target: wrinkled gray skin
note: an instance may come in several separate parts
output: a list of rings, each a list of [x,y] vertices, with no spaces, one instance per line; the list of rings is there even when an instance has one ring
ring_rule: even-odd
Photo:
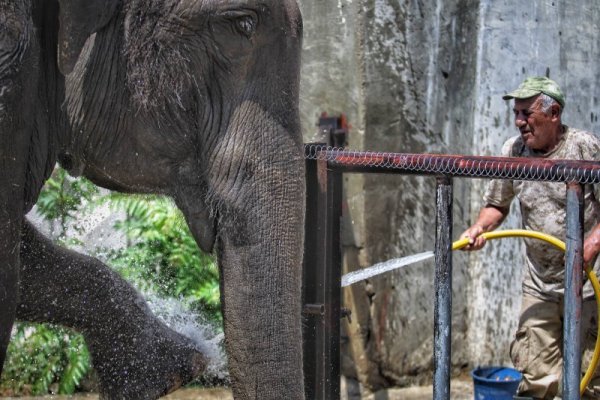
[[[205,367],[205,358],[185,339],[155,320],[133,289],[98,261],[54,246],[24,220],[57,159],[74,175],[82,174],[103,187],[126,192],[159,193],[171,196],[182,210],[199,245],[207,252],[215,248],[219,258],[226,347],[234,394],[237,399],[303,399],[300,311],[300,283],[304,198],[303,163],[297,104],[302,19],[294,0],[0,0],[0,267],[0,365],[3,361],[14,318],[60,323],[83,332],[91,348],[94,365],[98,370],[103,398],[155,398],[189,380]]]

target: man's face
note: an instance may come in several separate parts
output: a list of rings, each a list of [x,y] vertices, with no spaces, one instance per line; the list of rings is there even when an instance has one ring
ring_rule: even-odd
[[[555,105],[546,113],[542,111],[542,102],[538,96],[526,99],[515,99],[513,111],[515,116],[515,124],[520,131],[524,144],[531,149],[546,152],[551,150],[558,144],[561,134],[559,111],[558,107]]]

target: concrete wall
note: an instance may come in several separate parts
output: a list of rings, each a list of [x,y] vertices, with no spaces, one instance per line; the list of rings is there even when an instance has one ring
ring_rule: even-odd
[[[349,148],[385,151],[496,155],[505,139],[517,133],[512,124],[511,104],[500,99],[503,93],[516,87],[527,75],[548,75],[560,83],[567,95],[565,123],[599,132],[597,87],[600,70],[593,61],[600,59],[599,34],[600,13],[592,1],[531,1],[525,8],[519,1],[477,0],[300,0],[305,22],[305,35],[301,109],[307,141],[314,138],[316,120],[321,111],[347,113],[351,126]],[[352,339],[346,353],[354,356],[354,362],[345,364],[347,374],[357,374],[370,387],[407,384],[429,378],[432,366],[433,310],[433,263],[422,263],[351,288],[345,292],[345,301],[354,308],[354,322],[345,328]],[[508,345],[514,331],[519,304],[521,269],[519,242],[498,242],[469,257],[462,253],[454,256],[453,341],[453,364],[458,368],[473,364],[508,363]],[[346,271],[362,267],[384,260],[432,249],[435,231],[435,180],[431,178],[360,175],[346,177],[348,211],[345,220],[352,233],[344,237]],[[476,218],[485,181],[455,179],[454,238]],[[518,215],[513,215],[507,224],[518,225]]]

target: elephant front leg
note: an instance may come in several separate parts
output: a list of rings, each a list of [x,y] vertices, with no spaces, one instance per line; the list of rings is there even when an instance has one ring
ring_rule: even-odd
[[[14,321],[18,295],[19,263],[19,234],[18,232],[19,228],[17,224],[4,218],[0,218],[0,226],[2,224],[4,233],[0,239],[0,374],[1,374]]]
[[[27,12],[27,2],[7,1],[0,1],[0,230],[0,374],[3,365],[15,315],[15,311],[18,299],[20,227],[28,197],[32,197],[32,188],[27,186],[27,166],[35,112],[32,105],[36,96],[35,86],[36,78],[31,69],[36,62],[32,22]]]
[[[48,322],[67,326],[83,333],[92,355],[93,364],[99,376],[102,398],[154,399],[178,388],[200,374],[206,368],[206,359],[190,340],[170,329],[152,314],[141,296],[125,281],[100,261],[57,246],[39,233],[29,222],[24,221],[22,244],[21,297],[17,312],[17,319],[35,322]]]
[[[22,188],[22,182],[15,181],[16,177],[6,176],[13,172],[18,172],[17,168],[9,162],[4,157],[0,156],[0,225],[1,229],[0,240],[0,374],[1,374],[14,321],[19,294],[18,288],[20,262],[19,255],[21,222],[23,213],[22,200],[22,191],[17,189]],[[5,165],[11,165],[12,169],[6,168]],[[0,154],[2,146],[0,142]]]

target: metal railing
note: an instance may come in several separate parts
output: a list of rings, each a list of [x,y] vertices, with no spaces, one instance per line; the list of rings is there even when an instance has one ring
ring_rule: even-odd
[[[453,177],[509,179],[563,182],[567,185],[566,259],[565,282],[564,339],[563,350],[564,360],[563,399],[574,400],[580,398],[579,383],[581,376],[581,354],[580,339],[583,256],[583,184],[600,182],[600,163],[583,161],[440,155],[382,153],[349,151],[317,144],[305,145],[306,161],[307,200],[305,253],[303,279],[304,368],[306,387],[306,398],[312,400],[335,400],[340,398],[340,320],[347,312],[341,308],[341,260],[340,228],[342,212],[342,177],[344,173],[387,173],[429,175],[437,179],[436,207],[434,346],[434,366],[433,399],[445,400],[450,398],[452,293],[452,223]],[[322,130],[329,130],[335,139],[334,146],[343,146],[340,126],[332,118],[320,121]]]

